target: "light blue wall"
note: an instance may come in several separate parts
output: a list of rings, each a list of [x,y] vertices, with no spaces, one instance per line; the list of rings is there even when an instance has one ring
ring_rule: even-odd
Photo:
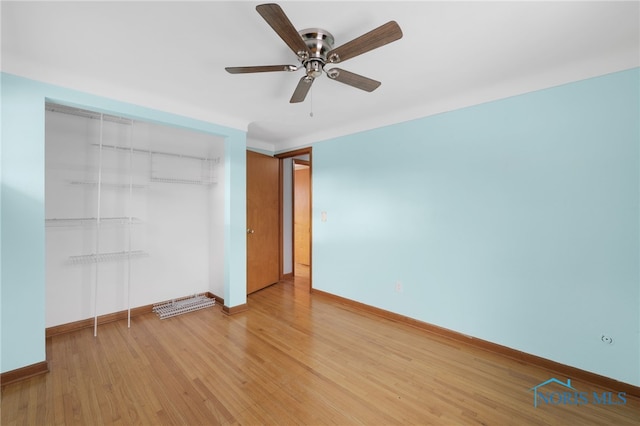
[[[2,74],[2,154],[1,173],[2,221],[0,225],[2,231],[1,286],[2,300],[1,325],[2,355],[1,359],[3,372],[45,360],[45,326],[44,272],[45,266],[44,245],[44,99],[39,93],[39,88],[32,85],[22,87],[9,77]]]
[[[314,144],[313,199],[313,287],[318,289],[499,344],[640,386],[640,266],[639,69],[635,69]],[[601,343],[601,334],[613,336],[614,345]],[[321,212],[327,212],[327,222],[321,222]]]
[[[1,371],[6,372],[45,360],[45,330],[44,185],[45,99],[69,105],[110,113],[115,113],[132,118],[188,128],[225,137],[225,191],[227,195],[225,207],[225,304],[230,307],[246,303],[246,236],[245,232],[246,196],[245,188],[246,172],[246,133],[214,124],[166,113],[45,84],[4,73],[0,74],[2,95],[1,186],[0,198],[1,216]]]
[[[225,141],[225,236],[224,263],[225,267],[224,288],[224,305],[230,308],[246,303],[246,133],[241,133],[241,140],[228,137]]]

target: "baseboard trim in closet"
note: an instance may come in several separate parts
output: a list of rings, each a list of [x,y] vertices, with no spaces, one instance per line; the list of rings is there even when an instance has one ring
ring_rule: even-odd
[[[48,361],[43,361],[37,363],[6,372],[2,373],[0,376],[0,382],[2,386],[3,386],[33,377],[38,375],[45,374],[49,372],[49,366]]]
[[[46,329],[46,338],[79,330],[86,328],[90,328],[94,326],[94,317],[86,319],[47,328]],[[97,321],[99,325],[121,320],[123,319],[127,319],[128,315],[127,310],[116,312],[99,316]],[[152,312],[153,304],[132,308],[131,311],[131,318],[137,316]]]
[[[221,297],[210,292],[206,292],[205,294],[207,297],[215,299],[216,303],[221,305],[224,306],[224,299]]]
[[[45,335],[46,338],[79,330],[94,327],[94,318],[86,319],[59,325],[46,328]],[[127,311],[125,310],[99,316],[98,317],[98,325],[104,324],[125,319],[127,319]],[[131,309],[131,318],[141,315],[153,312],[153,306],[159,303],[166,303],[164,302],[158,302],[158,303],[146,305],[134,308]],[[215,299],[217,304],[224,305],[224,299],[210,292],[203,293],[208,297]]]
[[[228,315],[232,315],[247,311],[249,309],[247,304],[245,303],[246,304],[238,305],[233,307],[229,307],[225,305],[224,305],[222,309],[223,313],[224,313]]]
[[[577,379],[617,392],[625,392],[629,395],[640,397],[640,387],[581,369],[517,350],[488,341],[470,336],[448,329],[408,317],[379,308],[316,289],[312,289],[312,294],[321,296],[331,299],[336,302],[394,321],[406,324],[454,341],[504,356],[524,363],[543,368],[552,372],[561,374],[572,379]]]

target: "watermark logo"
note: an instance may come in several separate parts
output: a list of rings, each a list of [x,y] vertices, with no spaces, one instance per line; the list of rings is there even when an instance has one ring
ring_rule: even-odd
[[[600,393],[596,392],[583,392],[579,391],[571,385],[571,380],[567,378],[566,383],[555,378],[551,378],[535,386],[528,390],[533,391],[534,399],[534,408],[543,405],[551,405],[555,406],[562,405],[585,405],[589,404],[608,405],[614,406],[619,405],[626,405],[626,392],[604,392]],[[553,389],[561,388],[561,391],[554,390],[550,391],[551,387],[544,388],[554,384]]]

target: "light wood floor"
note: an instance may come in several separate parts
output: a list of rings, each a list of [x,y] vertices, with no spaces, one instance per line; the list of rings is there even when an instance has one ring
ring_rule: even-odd
[[[541,424],[564,425],[639,425],[640,400],[627,396],[627,404],[615,406],[581,405],[534,406],[531,388],[556,374],[434,336],[421,330],[357,311],[320,295],[310,295],[304,278],[280,283],[249,296],[247,312],[228,317],[223,314],[219,306],[164,320],[150,314],[135,317],[129,330],[125,320],[101,326],[95,339],[90,329],[51,338],[48,343],[51,373],[3,387],[1,425],[181,424],[185,425],[246,424],[357,424],[518,425]],[[585,382],[571,381],[574,388],[590,393],[607,391]]]

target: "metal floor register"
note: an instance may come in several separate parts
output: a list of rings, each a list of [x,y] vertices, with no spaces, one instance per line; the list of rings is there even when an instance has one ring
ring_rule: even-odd
[[[215,299],[210,298],[203,294],[199,295],[195,295],[192,297],[153,305],[153,312],[157,313],[161,320],[178,315],[194,311],[216,305],[215,304]]]

